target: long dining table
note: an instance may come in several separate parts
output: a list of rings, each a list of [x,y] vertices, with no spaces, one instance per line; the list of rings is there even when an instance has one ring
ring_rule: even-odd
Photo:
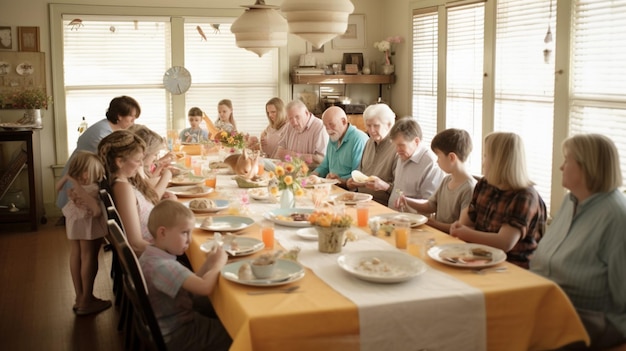
[[[396,250],[393,236],[373,235],[368,227],[351,226],[357,240],[346,244],[342,253],[334,254],[319,253],[316,244],[303,240],[295,234],[298,229],[275,224],[275,250],[299,248],[298,261],[303,265],[305,273],[303,279],[278,287],[260,287],[244,285],[220,277],[215,290],[209,297],[221,321],[233,339],[231,350],[373,350],[381,349],[405,350],[551,350],[576,341],[589,341],[587,334],[570,301],[561,289],[553,282],[507,262],[500,263],[505,271],[476,274],[472,270],[445,265],[425,255],[419,257],[427,266],[426,273],[399,284],[379,284],[360,280],[344,272],[335,261],[341,254],[368,249]],[[237,213],[254,219],[254,224],[234,234],[238,236],[261,239],[261,226],[266,212],[279,207],[275,202],[256,201],[248,196],[247,189],[238,188],[232,174],[218,174],[216,189],[205,198],[230,200],[230,207],[211,216]],[[200,245],[213,238],[213,232],[195,228],[187,253],[193,268],[201,267],[206,255]],[[428,235],[437,245],[462,242],[425,224],[412,229],[413,233]],[[297,285],[297,289],[290,293],[250,295],[251,291],[266,291],[292,286]],[[370,200],[369,217],[394,211]],[[296,208],[314,208],[309,195],[297,199]],[[271,250],[266,249],[249,256],[230,258],[229,263],[244,259],[252,259]],[[346,212],[356,218],[355,206],[346,206]],[[333,185],[334,194],[345,191]],[[208,214],[197,214],[199,223]],[[190,198],[178,198],[186,203]]]

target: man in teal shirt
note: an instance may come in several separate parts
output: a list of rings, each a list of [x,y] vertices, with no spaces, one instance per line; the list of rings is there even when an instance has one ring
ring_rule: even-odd
[[[314,170],[313,174],[330,179],[338,179],[339,185],[345,188],[346,181],[351,177],[351,172],[359,167],[365,145],[368,139],[367,134],[348,123],[346,114],[342,109],[336,106],[331,106],[322,114],[322,121],[330,139],[328,143],[325,156],[321,164]]]

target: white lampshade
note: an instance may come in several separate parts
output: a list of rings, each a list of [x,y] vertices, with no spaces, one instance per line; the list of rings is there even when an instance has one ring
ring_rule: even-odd
[[[287,46],[288,26],[287,22],[276,10],[279,6],[265,5],[263,0],[257,0],[255,4],[250,6],[243,6],[248,8],[242,15],[235,20],[231,27],[231,31],[235,36],[237,46],[253,52],[260,57],[274,48]]]
[[[289,26],[289,32],[298,35],[316,47],[320,47],[333,38],[346,32],[349,16],[354,10],[354,6],[350,0],[284,0],[281,6],[281,11],[286,15]]]

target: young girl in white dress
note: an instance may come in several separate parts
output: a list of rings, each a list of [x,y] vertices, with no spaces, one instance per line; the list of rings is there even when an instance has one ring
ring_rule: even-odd
[[[76,294],[76,298],[73,310],[78,315],[86,315],[100,312],[112,306],[111,301],[96,298],[93,294],[93,287],[98,268],[98,256],[103,237],[107,234],[106,217],[104,207],[98,196],[99,188],[98,184],[104,175],[104,166],[98,157],[94,153],[86,151],[77,151],[68,166],[68,172],[57,182],[56,187],[57,193],[68,181],[72,187],[67,190],[70,201],[61,209],[66,219],[66,233],[71,242],[70,265],[70,270]]]

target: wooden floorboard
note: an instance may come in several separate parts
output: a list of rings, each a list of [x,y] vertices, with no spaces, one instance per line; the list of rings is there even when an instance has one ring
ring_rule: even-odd
[[[50,218],[47,224],[41,226],[37,232],[29,232],[22,228],[14,228],[4,225],[0,226],[0,350],[87,350],[91,351],[123,349],[123,334],[116,329],[119,313],[115,307],[91,316],[76,316],[72,310],[75,295],[69,269],[70,243],[66,236],[64,226],[56,226],[57,218]],[[112,283],[110,276],[111,253],[101,250],[99,257],[99,269],[93,294],[100,298],[113,300]]]

